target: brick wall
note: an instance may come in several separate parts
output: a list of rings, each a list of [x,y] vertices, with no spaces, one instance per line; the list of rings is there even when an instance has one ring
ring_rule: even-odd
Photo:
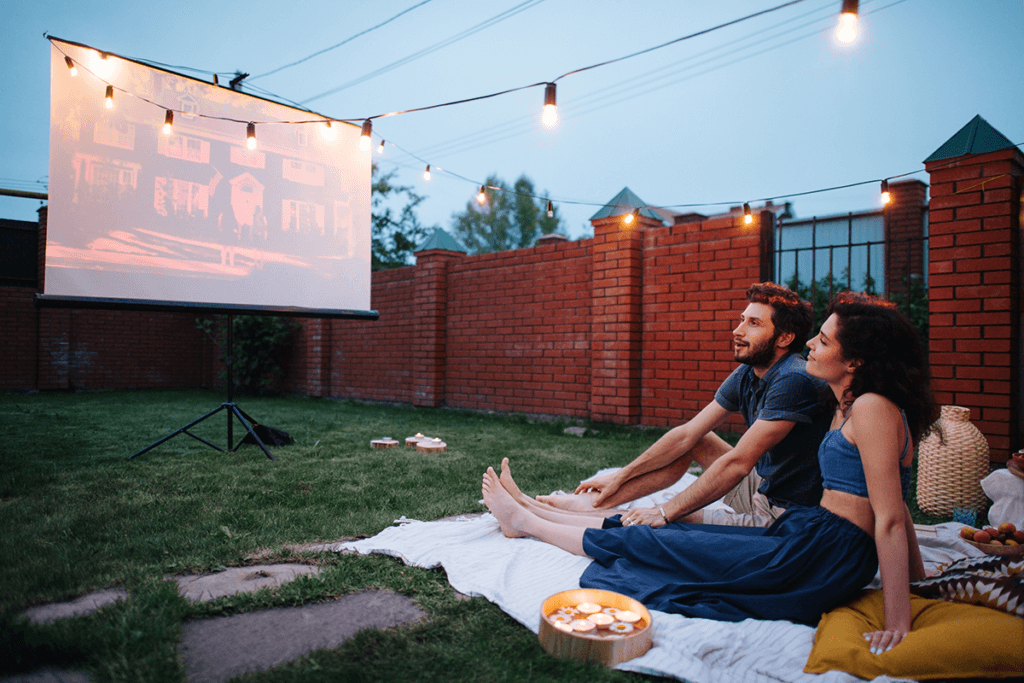
[[[930,230],[930,361],[938,403],[970,407],[972,422],[987,436],[993,461],[1006,461],[1009,452],[1021,447],[1021,337],[1021,256],[1020,211],[1024,157],[1016,148],[997,152],[926,164],[931,177]]]

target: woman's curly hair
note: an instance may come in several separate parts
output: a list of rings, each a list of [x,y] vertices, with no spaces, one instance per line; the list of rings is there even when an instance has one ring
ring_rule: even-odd
[[[877,393],[891,400],[905,412],[911,434],[915,442],[928,433],[938,416],[930,385],[930,373],[926,354],[918,334],[908,319],[892,302],[868,294],[853,292],[841,292],[832,299],[827,313],[837,315],[838,328],[836,335],[844,361],[858,360],[862,363],[855,369],[849,391],[854,399],[866,393]]]

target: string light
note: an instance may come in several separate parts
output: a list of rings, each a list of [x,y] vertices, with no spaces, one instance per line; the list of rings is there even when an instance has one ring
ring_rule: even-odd
[[[630,225],[636,220],[638,213],[638,209],[634,209],[624,216],[623,221],[625,225]]]
[[[835,34],[837,40],[843,43],[851,43],[856,39],[858,30],[858,0],[843,0],[839,24]]]
[[[427,164],[425,170],[423,174],[423,179],[429,181],[431,178],[431,173],[430,168],[431,168],[429,164]]]
[[[113,108],[113,85],[107,85],[105,93],[105,106],[108,110]]]
[[[753,222],[753,219],[749,203],[744,203],[743,207],[744,219],[744,224],[749,225]]]
[[[557,123],[556,88],[555,83],[548,83],[545,88],[544,104],[542,116],[542,121],[545,126],[552,127]]]
[[[255,150],[257,146],[255,130],[255,123],[249,122],[247,125],[247,148],[250,150]]]
[[[336,139],[337,133],[337,129],[334,128],[331,121],[326,121],[324,126],[320,129],[321,135],[326,141],[332,141]]]
[[[883,206],[888,205],[891,201],[891,195],[889,190],[888,183],[887,179],[881,181],[881,202]]]
[[[554,211],[553,204],[551,200],[548,200],[546,206],[547,215],[549,218],[553,217],[554,213]]]
[[[215,72],[213,75],[213,85],[219,87],[219,80],[218,76]]]
[[[485,190],[485,186],[482,185],[477,196],[477,202],[482,205],[486,203],[487,198]]]
[[[385,143],[384,139],[381,139],[380,143],[377,149],[378,154],[383,154],[385,145]]]
[[[173,111],[167,110],[165,114],[165,118],[163,126],[163,135],[170,135],[172,131],[173,121]]]
[[[64,59],[67,66],[69,70],[71,76],[73,77],[77,76],[78,71],[74,63],[69,56],[65,56]]]
[[[94,52],[91,59],[92,71],[95,75],[102,79],[109,77],[112,73],[113,69],[113,62],[108,57],[107,52]]]
[[[361,135],[359,145],[360,151],[369,151],[371,145],[372,123],[371,119],[366,119],[362,125]]]

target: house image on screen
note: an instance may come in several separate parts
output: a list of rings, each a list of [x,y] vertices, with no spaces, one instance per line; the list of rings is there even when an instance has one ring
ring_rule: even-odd
[[[249,173],[244,173],[229,181],[231,186],[231,205],[235,219],[239,226],[252,226],[257,208],[262,210],[263,202],[264,185]]]

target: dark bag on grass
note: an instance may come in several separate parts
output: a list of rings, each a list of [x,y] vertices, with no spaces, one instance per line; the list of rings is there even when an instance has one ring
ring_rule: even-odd
[[[286,432],[264,425],[254,424],[253,428],[256,434],[265,446],[279,446],[292,445],[294,441]],[[252,434],[247,432],[245,436],[240,443],[245,444],[258,445]]]

